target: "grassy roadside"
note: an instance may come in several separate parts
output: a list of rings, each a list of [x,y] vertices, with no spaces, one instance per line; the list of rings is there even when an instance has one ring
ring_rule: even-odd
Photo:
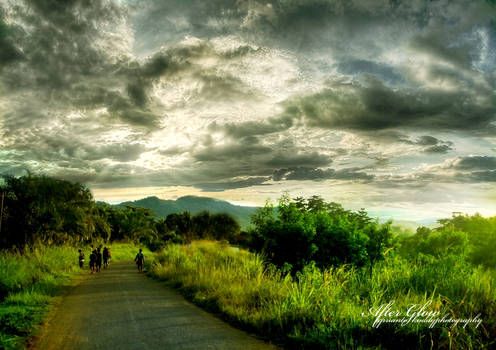
[[[391,257],[373,267],[373,271],[341,268],[321,271],[310,266],[295,277],[283,274],[278,270],[264,263],[260,256],[217,243],[203,241],[187,246],[171,245],[149,262],[148,270],[153,277],[167,281],[201,306],[221,314],[234,324],[274,340],[281,340],[289,346],[301,349],[361,349],[374,348],[408,349],[429,348],[462,349],[490,349],[495,345],[496,295],[495,271],[467,266],[451,256],[431,262],[413,264],[397,257]],[[423,305],[430,302],[429,309],[460,319],[469,318],[481,313],[482,325],[477,328],[471,323],[464,327],[435,326],[431,329],[428,324],[412,323],[402,326],[395,324],[384,324],[373,328],[374,317],[369,314],[370,308],[376,308],[393,300],[395,309],[406,310],[413,304]]]
[[[65,246],[58,246],[49,247],[39,246],[26,253],[0,252],[0,349],[16,349],[25,347],[27,339],[35,333],[58,295],[69,286],[75,282],[78,277],[88,273],[87,267],[90,250],[85,248],[86,262],[83,270],[79,269],[77,248]],[[111,245],[112,261],[131,260],[135,257],[137,250],[136,245],[125,243]]]

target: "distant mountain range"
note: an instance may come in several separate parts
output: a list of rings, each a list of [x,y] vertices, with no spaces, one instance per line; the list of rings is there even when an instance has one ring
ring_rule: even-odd
[[[257,208],[255,207],[242,206],[234,205],[226,201],[207,197],[189,196],[181,197],[175,200],[166,200],[153,196],[138,200],[123,202],[113,206],[120,207],[130,206],[143,207],[152,210],[157,217],[164,218],[168,215],[174,213],[178,213],[188,211],[192,214],[195,214],[205,210],[211,213],[225,213],[229,214],[240,224],[242,228],[246,228],[249,224],[251,215],[254,214]]]
[[[242,228],[246,229],[250,223],[251,217],[255,212],[258,207],[253,207],[234,205],[226,201],[208,197],[190,196],[181,197],[175,200],[165,200],[154,196],[149,197],[134,201],[126,201],[112,206],[117,207],[123,207],[128,206],[143,207],[152,210],[156,217],[160,218],[164,218],[173,213],[178,213],[188,211],[193,215],[205,210],[211,213],[225,213],[229,214],[240,224]],[[393,225],[408,229],[414,232],[418,226],[427,226],[432,228],[437,226],[436,219],[428,219],[418,221],[398,220],[394,220]],[[388,220],[381,217],[380,221],[384,222]],[[375,217],[375,215],[370,216]]]
[[[433,218],[432,218],[421,220],[417,221],[401,220],[393,220],[393,222],[392,226],[398,226],[404,229],[408,229],[412,231],[413,232],[415,232],[418,227],[423,226],[427,227],[432,229],[438,227],[437,219]],[[380,219],[380,222],[385,222],[389,220],[384,219]]]

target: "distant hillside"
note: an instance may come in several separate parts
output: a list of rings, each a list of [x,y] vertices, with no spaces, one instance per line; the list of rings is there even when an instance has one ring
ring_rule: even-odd
[[[193,214],[206,210],[212,213],[225,213],[229,214],[238,221],[238,222],[244,229],[250,224],[250,216],[255,213],[256,207],[250,207],[234,205],[226,201],[216,199],[207,197],[187,196],[182,197],[175,200],[164,200],[153,196],[134,201],[123,202],[114,206],[121,207],[128,206],[128,205],[147,208],[152,210],[157,217],[165,218],[168,215],[174,213],[179,213],[184,211],[188,211]]]
[[[208,197],[190,196],[181,197],[176,200],[163,200],[155,196],[151,196],[135,201],[127,201],[113,206],[118,207],[124,207],[129,205],[138,207],[142,207],[150,209],[155,213],[156,217],[163,218],[172,213],[178,213],[188,211],[193,214],[206,210],[212,213],[227,213],[237,220],[240,225],[245,229],[250,223],[250,216],[255,213],[257,207],[251,207],[234,205],[226,201]],[[393,219],[393,226],[399,226],[404,229],[408,229],[415,233],[416,228],[420,226],[426,226],[430,228],[438,227],[436,220],[431,218],[418,221],[399,220]],[[385,222],[390,219],[376,215],[380,218],[380,222]]]
[[[394,227],[399,227],[403,229],[404,230],[408,230],[414,233],[418,227],[424,226],[432,229],[438,227],[437,219],[427,219],[416,221],[406,220],[392,219],[392,225]],[[378,220],[382,223],[389,221],[391,219],[381,218]]]

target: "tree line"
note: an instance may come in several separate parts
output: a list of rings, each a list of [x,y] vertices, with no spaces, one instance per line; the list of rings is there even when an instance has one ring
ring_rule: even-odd
[[[419,261],[430,261],[451,255],[455,256],[460,260],[464,260],[474,266],[482,266],[488,268],[496,268],[496,216],[486,218],[477,213],[473,215],[455,215],[451,218],[443,219],[439,220],[439,226],[433,229],[425,227],[418,227],[415,234],[401,234],[396,236],[394,244],[397,249],[397,253],[406,258]]]
[[[81,184],[56,179],[46,176],[28,175],[21,177],[4,176],[0,191],[4,197],[4,207],[1,213],[0,234],[0,248],[6,249],[15,248],[21,249],[39,243],[47,245],[71,244],[76,245],[115,241],[131,241],[146,245],[152,250],[159,249],[167,243],[187,243],[196,239],[225,240],[263,254],[265,259],[286,271],[299,272],[305,265],[313,264],[321,268],[343,265],[358,267],[371,267],[378,261],[383,260],[386,254],[395,255],[415,261],[428,261],[449,255],[454,255],[474,265],[496,267],[496,217],[486,218],[479,215],[460,215],[440,220],[438,228],[419,227],[415,233],[393,232],[390,222],[380,223],[368,216],[365,210],[353,211],[344,209],[339,203],[325,201],[319,196],[292,199],[285,195],[280,198],[277,207],[268,203],[252,216],[250,228],[246,232],[241,230],[240,225],[228,214],[212,214],[206,211],[193,215],[188,212],[170,214],[165,218],[156,218],[151,210],[145,208],[130,206],[122,208],[95,202],[89,189]]]
[[[313,263],[322,268],[345,264],[359,267],[371,266],[377,261],[383,259],[385,253],[392,245],[392,234],[390,223],[380,224],[367,215],[365,210],[354,211],[346,210],[339,204],[334,202],[325,202],[319,195],[306,199],[299,197],[292,200],[285,194],[279,201],[277,208],[268,203],[264,207],[259,209],[252,219],[253,227],[250,233],[249,245],[257,251],[263,251],[270,261],[276,265],[288,270],[299,271],[307,264]]]
[[[269,204],[259,209],[252,219],[253,227],[249,236],[248,245],[257,251],[263,252],[269,260],[279,267],[293,271],[300,271],[304,266],[312,263],[321,268],[345,265],[358,268],[371,267],[377,262],[384,259],[387,254],[408,260],[413,263],[432,264],[439,260],[450,256],[469,265],[496,268],[496,216],[485,218],[479,214],[469,215],[455,215],[450,218],[438,220],[438,226],[434,228],[421,226],[413,233],[398,232],[393,229],[390,222],[380,223],[368,216],[365,210],[354,211],[346,210],[338,203],[326,202],[319,196],[314,196],[308,199],[300,198],[291,199],[287,196],[283,196],[276,207]]]
[[[90,243],[128,240],[147,245],[151,248],[157,248],[169,241],[178,243],[190,241],[194,239],[211,239],[235,241],[241,230],[237,222],[227,214],[211,214],[205,211],[192,216],[189,212],[168,215],[165,219],[157,219],[152,211],[145,208],[129,206],[117,208],[104,203],[95,203],[89,189],[82,184],[65,181],[46,176],[29,175],[20,177],[6,176],[0,188],[4,198],[0,236],[0,248],[7,249],[15,248],[22,249],[39,243],[49,245],[73,244],[77,245]]]

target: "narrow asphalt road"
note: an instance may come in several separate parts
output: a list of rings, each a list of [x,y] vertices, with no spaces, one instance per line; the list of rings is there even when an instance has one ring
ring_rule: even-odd
[[[255,349],[275,349],[277,348],[232,327],[187,301],[180,295],[163,284],[138,273],[135,265],[130,262],[113,264],[110,269],[97,274],[87,276],[65,296],[56,308],[32,345],[32,349],[157,349],[227,349],[231,350],[240,349],[246,350]]]

